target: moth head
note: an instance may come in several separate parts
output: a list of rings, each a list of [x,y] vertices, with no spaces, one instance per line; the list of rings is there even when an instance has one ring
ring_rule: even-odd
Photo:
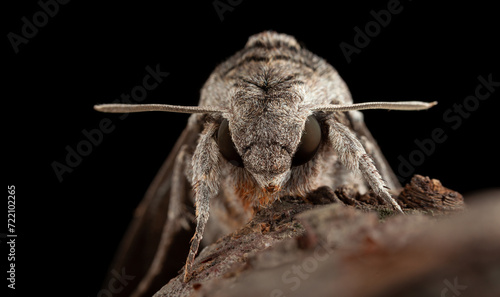
[[[313,159],[321,143],[322,134],[320,124],[314,116],[305,114],[301,117],[282,119],[286,114],[282,115],[275,113],[263,113],[256,117],[247,118],[239,116],[239,117],[222,118],[217,135],[217,141],[221,155],[231,164],[245,169],[251,174],[259,185],[268,192],[278,191],[288,179],[290,175],[290,171],[293,167],[302,166]]]

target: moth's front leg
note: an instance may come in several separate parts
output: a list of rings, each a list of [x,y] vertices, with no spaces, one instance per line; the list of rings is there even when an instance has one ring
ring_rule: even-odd
[[[192,184],[195,195],[196,214],[197,224],[195,233],[192,239],[189,253],[186,261],[184,277],[184,282],[189,281],[192,271],[192,266],[202,238],[207,221],[208,221],[210,200],[217,195],[219,190],[220,170],[220,155],[218,145],[214,137],[219,125],[215,123],[207,123],[201,135],[192,159]]]
[[[392,189],[397,189],[401,187],[400,183],[390,167],[375,140],[366,126],[364,122],[364,116],[360,111],[355,110],[347,112],[351,121],[354,131],[358,136],[361,143],[365,149],[368,154],[372,157],[382,177],[387,185]]]
[[[332,144],[333,148],[337,153],[343,165],[356,172],[360,172],[375,193],[387,202],[392,205],[394,209],[401,213],[402,213],[402,209],[392,197],[388,191],[385,183],[370,156],[368,155],[363,146],[353,133],[344,125],[338,122],[333,118],[331,118],[326,121],[329,127],[329,138]]]

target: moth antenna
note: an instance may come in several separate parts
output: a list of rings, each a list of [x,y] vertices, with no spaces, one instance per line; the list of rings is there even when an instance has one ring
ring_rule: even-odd
[[[399,102],[372,102],[360,103],[344,105],[336,105],[332,104],[324,105],[320,105],[312,108],[313,111],[339,111],[339,112],[356,110],[377,109],[400,110],[423,110],[428,109],[437,104],[437,101],[432,102],[410,101],[401,101]]]
[[[136,112],[159,111],[165,112],[186,113],[222,113],[227,112],[227,110],[214,107],[192,106],[183,106],[160,104],[101,104],[99,105],[94,105],[94,109],[101,112],[114,113],[129,113]]]

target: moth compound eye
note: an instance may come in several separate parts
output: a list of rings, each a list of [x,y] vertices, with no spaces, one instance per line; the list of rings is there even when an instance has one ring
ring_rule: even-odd
[[[220,125],[217,136],[218,141],[219,149],[224,158],[228,161],[234,166],[243,167],[243,161],[240,155],[239,155],[231,138],[228,121],[224,118]]]
[[[314,116],[309,116],[305,124],[304,130],[302,134],[300,142],[296,152],[295,153],[292,160],[292,166],[299,166],[306,163],[313,158],[316,152],[319,147],[321,140],[321,128],[318,122]]]

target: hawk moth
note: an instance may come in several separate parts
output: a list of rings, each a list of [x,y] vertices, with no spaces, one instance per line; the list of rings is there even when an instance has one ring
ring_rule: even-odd
[[[136,274],[142,275],[133,296],[139,296],[147,290],[153,280],[164,268],[167,252],[176,233],[183,228],[189,228],[189,215],[184,206],[194,202],[196,209],[196,227],[184,269],[184,281],[190,281],[192,266],[204,234],[210,234],[212,240],[241,226],[251,218],[256,211],[285,196],[304,196],[318,187],[328,186],[334,189],[343,184],[358,184],[362,190],[372,190],[399,212],[403,212],[387,189],[400,187],[399,183],[365,124],[360,109],[420,110],[429,108],[436,104],[416,101],[400,102],[371,102],[354,104],[347,86],[333,67],[324,60],[304,48],[291,36],[274,32],[264,32],[250,37],[245,47],[216,68],[202,88],[199,106],[179,106],[160,104],[103,104],[94,106],[96,110],[104,112],[119,112],[165,111],[191,114],[186,127],[137,208],[134,219],[125,236],[115,260],[115,267],[131,265],[135,260]]]

